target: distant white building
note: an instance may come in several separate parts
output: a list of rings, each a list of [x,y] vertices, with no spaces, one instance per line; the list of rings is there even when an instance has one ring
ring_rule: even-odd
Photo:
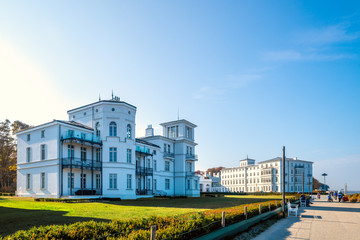
[[[200,186],[200,192],[212,192],[212,180],[208,175],[207,177],[206,172],[200,172],[200,174],[198,174],[199,178]]]
[[[282,158],[278,157],[270,160],[260,162],[256,165],[254,159],[250,159],[248,158],[240,161],[240,167],[226,168],[221,170],[221,185],[216,190],[223,192],[282,192]],[[299,160],[296,158],[286,158],[285,165],[285,192],[312,192],[312,179],[313,175],[312,165],[313,163],[309,161]]]
[[[146,130],[146,136],[142,138],[135,138],[135,123],[136,107],[114,97],[110,100],[102,100],[77,108],[68,111],[69,121],[56,120],[17,133],[17,196],[66,198],[81,197],[113,197],[125,199],[133,199],[146,196],[150,197],[158,192],[165,193],[169,196],[185,196],[196,197],[200,196],[199,179],[194,172],[195,162],[199,160],[195,154],[194,130],[196,125],[186,120],[180,120],[163,123],[163,135],[155,136],[151,124]]]

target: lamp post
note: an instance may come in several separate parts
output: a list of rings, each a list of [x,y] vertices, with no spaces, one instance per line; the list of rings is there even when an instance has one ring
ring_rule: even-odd
[[[322,175],[324,178],[324,187],[326,192],[326,181],[325,180],[327,179],[325,179],[328,174],[324,173]]]

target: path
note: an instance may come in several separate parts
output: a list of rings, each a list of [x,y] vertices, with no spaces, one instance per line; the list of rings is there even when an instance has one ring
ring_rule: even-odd
[[[288,217],[277,222],[267,230],[256,237],[254,240],[269,240],[292,239],[311,239],[315,240],[326,239],[326,240],[333,239],[360,240],[360,203],[350,203],[328,202],[327,203],[325,195],[319,200],[315,200],[311,207],[299,209],[298,217]]]

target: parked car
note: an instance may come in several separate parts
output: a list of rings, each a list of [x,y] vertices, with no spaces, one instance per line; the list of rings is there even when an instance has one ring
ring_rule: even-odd
[[[156,190],[154,193],[154,196],[167,196],[167,193],[164,191],[160,190]]]

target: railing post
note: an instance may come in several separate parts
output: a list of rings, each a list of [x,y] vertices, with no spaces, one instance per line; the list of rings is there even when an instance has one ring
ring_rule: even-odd
[[[156,227],[156,225],[152,225],[151,227],[151,231],[150,240],[155,240],[156,232],[157,225]]]
[[[245,219],[248,219],[247,208],[247,206],[245,206],[244,215],[245,213]]]
[[[222,215],[221,226],[224,227],[225,227],[225,211],[222,211]]]
[[[259,204],[259,214],[261,214],[261,204]]]
[[[271,211],[271,201],[269,204],[269,211]]]
[[[276,201],[276,208],[278,208],[278,201]]]

